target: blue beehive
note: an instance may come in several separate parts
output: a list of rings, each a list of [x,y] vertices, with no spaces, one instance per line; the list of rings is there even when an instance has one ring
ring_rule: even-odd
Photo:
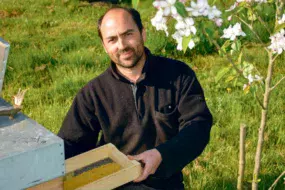
[[[0,190],[21,190],[64,175],[65,173],[65,165],[63,140],[58,137],[28,117],[21,113],[17,113],[12,120],[9,116],[4,116],[0,114]],[[9,48],[9,44],[0,38],[0,94],[2,87],[8,54]],[[0,98],[0,113],[4,113],[8,110],[12,110],[13,106],[9,105],[6,101]]]

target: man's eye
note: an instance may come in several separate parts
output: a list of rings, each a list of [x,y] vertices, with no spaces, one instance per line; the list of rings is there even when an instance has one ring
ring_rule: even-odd
[[[130,36],[132,35],[132,33],[128,33],[125,35]]]

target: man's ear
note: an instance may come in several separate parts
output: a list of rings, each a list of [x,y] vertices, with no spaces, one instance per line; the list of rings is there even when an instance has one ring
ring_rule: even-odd
[[[146,32],[144,28],[143,27],[142,32],[143,41],[146,42]]]

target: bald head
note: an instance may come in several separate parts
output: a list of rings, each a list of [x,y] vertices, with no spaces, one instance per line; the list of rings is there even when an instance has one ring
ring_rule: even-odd
[[[138,28],[138,29],[142,34],[143,27],[140,16],[139,12],[132,8],[117,7],[113,7],[105,12],[99,19],[97,24],[98,24],[97,28],[99,37],[102,39],[102,33],[101,31],[102,23],[105,24],[104,21],[109,20],[111,19],[107,19],[105,18],[110,18],[113,20],[119,20],[119,15],[120,17],[120,19],[128,19],[129,16],[135,24]]]

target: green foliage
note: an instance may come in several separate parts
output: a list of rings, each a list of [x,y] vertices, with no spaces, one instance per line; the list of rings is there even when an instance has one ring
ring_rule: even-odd
[[[185,7],[181,2],[177,1],[176,1],[174,5],[176,7],[178,14],[182,16],[183,17],[187,17],[188,15],[187,11],[186,11]]]
[[[132,7],[136,9],[138,8],[139,0],[132,0]]]
[[[188,45],[190,41],[192,38],[192,36],[190,35],[186,37],[186,36],[183,37],[182,44],[183,52],[185,53],[188,47]]]

